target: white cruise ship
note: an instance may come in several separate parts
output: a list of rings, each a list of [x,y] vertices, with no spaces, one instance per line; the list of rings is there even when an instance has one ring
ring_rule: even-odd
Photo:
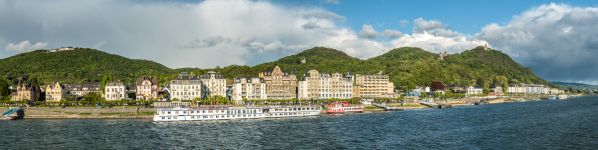
[[[189,121],[216,120],[239,119],[261,118],[282,117],[287,117],[310,116],[319,115],[322,109],[320,106],[272,106],[268,107],[224,107],[202,108],[158,108],[154,116],[153,121]]]

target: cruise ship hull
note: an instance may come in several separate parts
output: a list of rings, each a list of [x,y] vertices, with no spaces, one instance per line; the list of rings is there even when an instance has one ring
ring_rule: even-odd
[[[292,117],[311,116],[319,115],[321,111],[321,107],[313,106],[297,106],[293,107],[253,107],[211,108],[159,108],[154,116],[153,121],[161,122],[166,121],[197,121],[220,120],[245,119],[270,118]]]

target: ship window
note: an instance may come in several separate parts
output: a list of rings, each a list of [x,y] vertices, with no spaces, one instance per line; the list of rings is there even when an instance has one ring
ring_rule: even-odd
[[[164,117],[160,117],[164,120],[166,118]]]
[[[166,113],[171,114],[171,112],[169,111]]]

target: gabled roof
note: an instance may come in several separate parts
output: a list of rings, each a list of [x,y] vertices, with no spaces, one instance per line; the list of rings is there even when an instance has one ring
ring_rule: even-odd
[[[152,76],[145,76],[140,78],[136,81],[136,85],[141,85],[142,82],[146,80],[149,80],[150,81],[152,85],[157,85],[158,83],[157,78]]]
[[[122,82],[118,81],[116,82],[112,82],[106,83],[106,86],[124,86],[124,84]]]

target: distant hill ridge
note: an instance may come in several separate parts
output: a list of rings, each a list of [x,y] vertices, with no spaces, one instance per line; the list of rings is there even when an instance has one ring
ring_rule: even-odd
[[[511,82],[534,83],[545,84],[549,83],[538,77],[531,71],[515,62],[507,55],[499,51],[483,47],[479,47],[456,54],[449,54],[440,59],[438,54],[432,53],[420,48],[410,47],[404,47],[391,50],[381,55],[365,60],[354,58],[341,51],[323,47],[314,47],[293,55],[287,56],[271,62],[250,66],[231,65],[226,67],[206,69],[194,68],[187,68],[171,69],[153,61],[131,59],[93,49],[83,48],[78,48],[72,51],[62,51],[50,53],[42,51],[35,51],[20,54],[0,60],[0,75],[14,81],[17,77],[26,75],[30,78],[35,78],[44,83],[55,81],[80,82],[87,81],[98,81],[106,76],[130,82],[141,76],[148,75],[160,76],[162,84],[171,78],[175,77],[177,72],[192,72],[196,74],[202,74],[209,70],[218,71],[227,78],[256,76],[260,72],[271,70],[276,65],[282,66],[283,71],[295,73],[300,77],[309,70],[316,69],[322,72],[331,73],[335,72],[344,73],[350,72],[354,74],[374,74],[380,72],[390,75],[391,81],[401,88],[412,88],[417,85],[428,85],[433,81],[441,81],[446,84],[471,85],[479,83],[489,84],[494,82],[495,78],[501,76],[506,78]]]

